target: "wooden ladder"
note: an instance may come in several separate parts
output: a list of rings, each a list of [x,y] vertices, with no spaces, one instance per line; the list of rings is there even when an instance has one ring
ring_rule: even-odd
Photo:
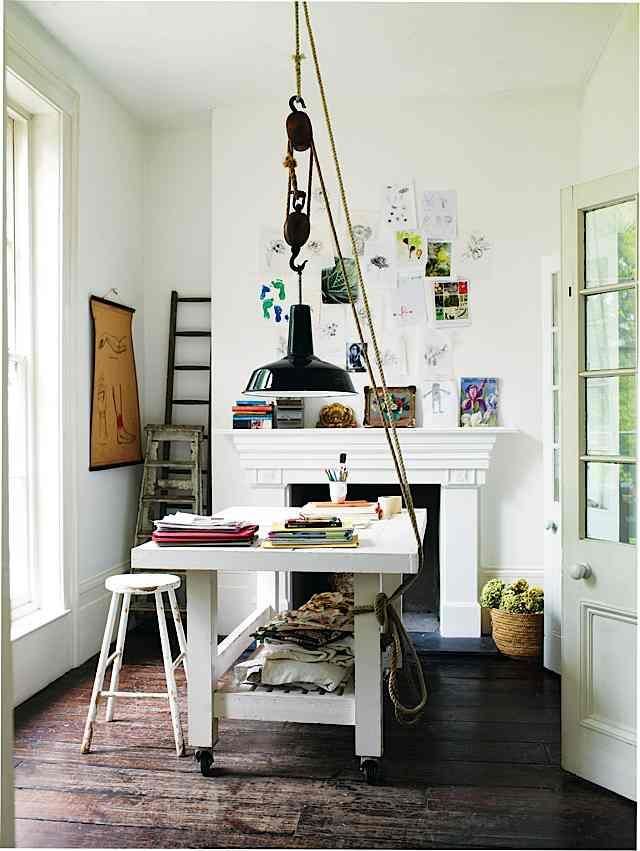
[[[212,510],[211,449],[211,330],[179,330],[178,325],[178,308],[180,304],[211,304],[211,297],[181,297],[174,289],[171,293],[168,354],[167,367],[165,407],[165,424],[174,424],[174,408],[181,406],[207,406],[206,430],[202,437],[204,461],[201,466],[204,487],[203,492],[202,513],[210,514]],[[174,398],[174,385],[176,372],[208,372],[208,389],[206,398]],[[200,338],[209,340],[209,349],[207,363],[192,364],[176,363],[176,338]],[[168,447],[165,447],[163,459],[168,460]],[[171,473],[175,474],[177,470],[172,468]]]

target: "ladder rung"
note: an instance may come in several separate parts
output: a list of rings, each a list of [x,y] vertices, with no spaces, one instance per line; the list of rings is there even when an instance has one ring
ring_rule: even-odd
[[[173,370],[180,371],[210,371],[211,367],[208,365],[190,365],[185,364],[183,365],[175,365]]]
[[[172,401],[172,405],[208,405],[210,400],[206,399],[174,399]]]
[[[171,506],[175,505],[194,504],[196,501],[195,497],[185,498],[178,498],[170,496],[161,497],[157,496],[150,497],[146,496],[142,498],[144,503],[164,503]]]
[[[180,665],[186,656],[186,652],[181,652],[177,658],[173,661],[172,666],[174,670]]]
[[[196,462],[184,461],[185,462],[171,460],[163,461],[157,460],[159,461],[145,461],[145,466],[151,468],[167,468],[172,469],[174,468],[182,470],[187,469],[194,469],[196,466]]]
[[[191,331],[185,330],[183,331],[176,331],[174,336],[187,337],[211,337],[211,331]]]
[[[211,303],[211,297],[179,297],[178,300],[179,303]]]

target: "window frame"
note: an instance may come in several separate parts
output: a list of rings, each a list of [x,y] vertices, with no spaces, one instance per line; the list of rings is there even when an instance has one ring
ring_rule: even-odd
[[[37,527],[36,496],[35,409],[33,360],[34,356],[34,311],[32,269],[32,241],[31,114],[8,98],[6,104],[7,119],[12,122],[13,204],[13,243],[14,291],[12,301],[14,309],[14,325],[19,314],[23,314],[23,325],[21,332],[24,339],[22,350],[12,352],[13,359],[21,364],[24,375],[24,425],[26,441],[25,452],[27,517],[26,524],[27,539],[26,566],[28,591],[26,597],[11,602],[10,608],[12,625],[42,609],[43,594],[41,568],[37,554],[35,531]],[[23,302],[20,308],[16,308],[18,291]],[[11,501],[11,489],[7,495]]]

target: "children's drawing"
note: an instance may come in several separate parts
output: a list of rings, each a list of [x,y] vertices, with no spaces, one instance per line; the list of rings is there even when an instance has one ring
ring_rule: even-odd
[[[394,230],[405,229],[412,230],[416,228],[416,208],[414,188],[412,181],[389,183],[384,187],[381,220],[383,225]]]
[[[396,232],[396,257],[399,264],[406,266],[420,266],[423,257],[424,241],[421,233],[407,230],[401,230]]]
[[[335,257],[335,266],[322,269],[321,276],[322,302],[326,304],[350,304],[349,291],[342,269],[342,264],[339,259]],[[357,301],[359,293],[358,278],[355,260],[351,258],[344,258],[344,270],[348,278],[352,300]]]
[[[441,242],[428,240],[427,251],[427,259],[425,271],[425,277],[449,277],[451,274],[451,266],[452,246],[450,242]]]
[[[351,212],[352,233],[354,237],[356,254],[362,258],[365,254],[367,244],[376,238],[377,213],[369,211],[355,210]],[[345,244],[349,245],[348,234],[345,234]],[[343,230],[347,231],[346,226]]]
[[[491,245],[484,235],[477,231],[475,231],[470,234],[465,242],[463,252],[463,259],[470,260],[476,262],[482,261],[491,248]]]
[[[460,425],[464,427],[496,426],[498,421],[497,413],[498,407],[498,378],[477,378],[460,378]]]
[[[288,266],[288,259],[290,250],[285,241],[282,232],[275,228],[263,227],[260,231],[258,243],[257,272],[258,276],[271,277],[283,276],[287,274]]]
[[[432,283],[433,289],[433,320],[435,325],[455,327],[457,325],[465,325],[470,323],[469,284],[466,280],[447,282],[437,281]]]
[[[288,304],[286,304],[286,286],[284,281],[280,278],[276,278],[267,283],[259,284],[259,302],[262,314],[262,318],[267,321],[271,321],[277,324],[288,322],[289,314]]]
[[[420,208],[420,228],[430,240],[440,240],[451,241],[457,237],[457,195],[455,191],[423,191]]]
[[[276,349],[277,356],[280,358],[286,357],[288,350],[288,338],[281,333],[278,337]]]
[[[390,239],[381,241],[371,240],[366,245],[362,272],[368,286],[380,289],[388,289],[393,288],[397,285],[396,270],[396,262],[393,244]]]
[[[423,407],[423,425],[441,427],[457,425],[457,390],[455,381],[438,380],[425,382],[422,389]]]
[[[353,372],[364,373],[366,369],[365,355],[366,349],[366,343],[364,344],[359,341],[348,341],[346,345],[346,367],[348,372]]]
[[[425,378],[450,378],[453,374],[453,356],[451,336],[434,329],[429,329],[424,345],[422,371]]]
[[[426,304],[423,280],[420,270],[398,275],[398,288],[388,293],[388,300],[389,320],[392,325],[407,325],[426,324]]]

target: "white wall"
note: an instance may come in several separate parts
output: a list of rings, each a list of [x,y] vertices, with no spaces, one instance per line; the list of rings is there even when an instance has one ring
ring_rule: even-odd
[[[460,230],[482,229],[494,247],[493,270],[487,280],[471,280],[473,325],[456,333],[455,374],[495,375],[501,379],[501,423],[521,428],[521,435],[498,440],[494,462],[482,500],[482,567],[515,570],[542,567],[542,474],[540,364],[540,257],[559,251],[559,189],[575,180],[578,137],[578,92],[545,92],[456,101],[398,99],[393,102],[344,100],[329,92],[339,150],[353,209],[378,209],[381,182],[392,177],[413,176],[418,187],[457,189]],[[287,104],[283,101],[213,111],[213,194],[214,412],[216,428],[230,428],[230,409],[255,365],[274,359],[274,334],[261,321],[257,308],[256,249],[260,225],[281,223],[284,208],[285,172],[281,165]],[[215,454],[214,503],[217,508],[252,501],[235,459],[219,452]],[[315,121],[315,134],[326,173],[331,171],[321,117],[313,93],[303,92]],[[319,280],[307,279],[306,289],[319,288]]]
[[[186,128],[150,132],[145,136],[144,183],[144,314],[145,319],[143,418],[145,423],[164,422],[164,408],[170,297],[171,290],[175,289],[182,295],[209,296],[211,276],[210,250],[211,242],[211,182],[210,178],[211,136],[209,114],[193,117]],[[209,312],[205,305],[179,307],[181,327],[209,327]],[[199,399],[205,392],[206,375],[177,375],[177,381],[183,382],[176,390],[192,389]],[[206,342],[178,342],[180,356],[184,353],[197,359],[206,348]],[[191,389],[185,382],[192,381]]]
[[[142,128],[80,64],[21,9],[10,3],[7,9],[7,30],[43,65],[79,94],[77,233],[77,270],[73,300],[73,323],[66,333],[77,338],[78,375],[77,400],[77,502],[79,513],[77,532],[79,623],[76,664],[96,651],[98,637],[104,627],[104,576],[127,566],[136,513],[140,468],[134,467],[89,473],[89,424],[91,377],[91,331],[88,306],[89,294],[105,295],[112,286],[118,288],[120,301],[138,309],[133,323],[139,385],[144,388],[143,342],[142,227],[142,187],[143,141]],[[49,681],[62,672],[52,668],[44,672]]]
[[[586,181],[638,166],[638,4],[630,4],[621,13],[604,50],[598,59],[586,84],[581,105],[579,155],[579,181]]]

